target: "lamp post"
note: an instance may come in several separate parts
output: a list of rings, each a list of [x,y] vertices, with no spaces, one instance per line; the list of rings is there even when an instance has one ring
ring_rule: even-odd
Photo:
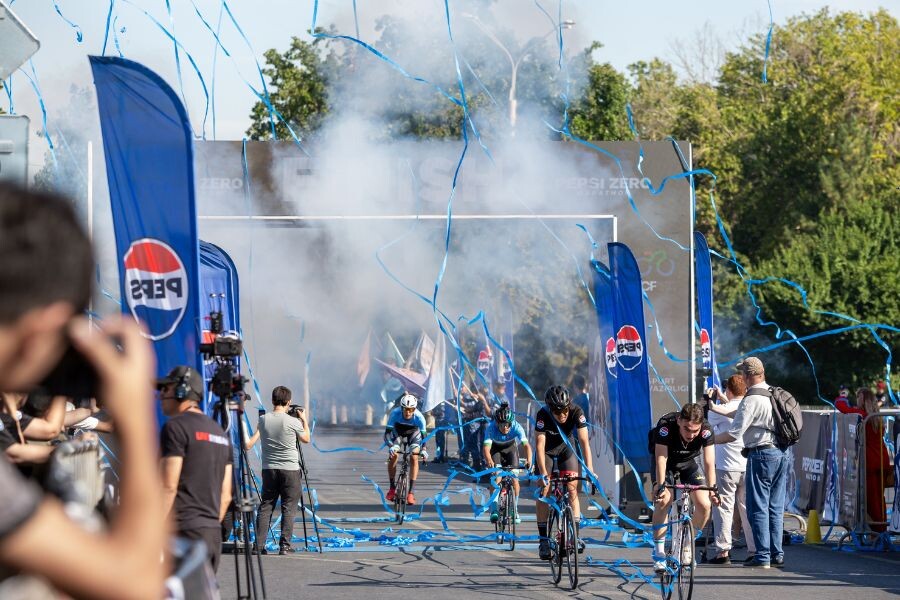
[[[551,34],[566,29],[574,28],[575,21],[566,19],[543,35],[533,37],[523,46],[518,58],[514,58],[512,54],[506,47],[482,21],[476,15],[468,14],[462,15],[469,19],[496,45],[502,50],[509,60],[511,67],[511,76],[508,96],[509,108],[509,122],[514,133],[517,117],[517,101],[516,97],[517,77],[517,71],[522,61],[530,52],[533,45]]]

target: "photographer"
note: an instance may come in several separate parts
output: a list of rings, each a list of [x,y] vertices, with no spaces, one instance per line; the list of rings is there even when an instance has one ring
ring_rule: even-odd
[[[207,546],[213,571],[217,569],[221,553],[222,539],[221,524],[232,498],[232,449],[229,439],[219,424],[200,410],[199,405],[204,396],[204,380],[194,368],[178,365],[167,376],[157,381],[163,413],[169,417],[161,432],[161,469],[163,478],[164,506],[174,521],[177,535],[192,540],[203,540]]]
[[[290,404],[292,393],[287,387],[279,386],[272,391],[273,412],[260,415],[256,433],[244,443],[248,451],[258,440],[262,439],[262,497],[257,518],[255,552],[266,554],[265,542],[275,505],[280,498],[282,515],[279,554],[283,555],[294,552],[291,544],[295,512],[302,493],[300,466],[299,443],[310,443],[309,431],[302,407]]]
[[[99,376],[100,394],[120,434],[120,504],[106,533],[88,533],[69,518],[59,500],[46,496],[31,482],[22,478],[3,456],[0,460],[0,567],[41,577],[66,595],[98,599],[161,598],[163,591],[164,566],[160,558],[165,540],[159,481],[155,461],[152,379],[155,368],[152,347],[133,320],[104,319],[104,335],[91,335],[88,320],[77,315],[88,306],[94,265],[89,240],[77,222],[69,201],[54,196],[32,193],[0,183],[0,390],[32,390],[53,368],[69,346],[67,336]]]

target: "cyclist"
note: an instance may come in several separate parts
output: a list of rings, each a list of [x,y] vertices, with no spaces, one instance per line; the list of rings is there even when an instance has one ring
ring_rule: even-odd
[[[716,487],[714,439],[713,429],[705,418],[702,406],[698,404],[685,404],[680,412],[664,415],[652,430],[650,435],[655,457],[652,473],[654,500],[653,522],[654,548],[652,554],[655,570],[664,571],[666,567],[664,543],[666,530],[664,526],[673,497],[672,491],[663,486],[674,483],[674,475],[678,473],[681,484]],[[719,505],[718,493],[695,490],[691,494],[694,506],[693,521],[695,531],[701,531],[709,518],[712,504]],[[704,466],[702,471],[698,460],[702,450]]]
[[[574,449],[579,444],[587,471],[584,476],[593,479],[592,456],[588,437],[587,420],[581,408],[573,404],[568,390],[564,386],[554,385],[546,391],[544,400],[546,405],[537,412],[535,425],[536,447],[535,461],[538,472],[543,478],[541,496],[546,497],[550,492],[548,464],[555,459],[560,476],[578,476],[579,462]],[[547,533],[548,503],[538,500],[536,507],[538,532],[540,537],[539,554],[541,559],[548,560],[552,557]],[[577,528],[580,523],[580,508],[577,490],[577,480],[566,483],[569,493],[569,501]],[[579,545],[578,551],[583,553],[584,545],[582,541]]]
[[[524,446],[526,469],[530,466],[531,449],[525,432],[521,425],[516,422],[514,414],[507,403],[503,403],[493,412],[493,419],[487,428],[483,445],[484,459],[488,469],[498,466],[504,469],[519,469],[519,458],[518,445]],[[518,501],[520,490],[518,479],[512,479],[515,509],[514,519],[517,524],[521,522],[518,512]],[[492,506],[490,518],[491,522],[496,522],[499,518],[497,501]],[[496,481],[499,486],[501,478],[497,477]]]
[[[405,391],[399,398],[399,405],[390,412],[384,435],[384,440],[389,450],[388,471],[390,482],[390,487],[386,497],[389,502],[393,502],[395,498],[395,476],[401,441],[405,443],[410,450],[410,478],[406,503],[412,506],[415,502],[413,489],[418,473],[420,452],[425,460],[427,453],[422,441],[426,434],[426,424],[424,416],[417,408],[418,399],[413,395]]]

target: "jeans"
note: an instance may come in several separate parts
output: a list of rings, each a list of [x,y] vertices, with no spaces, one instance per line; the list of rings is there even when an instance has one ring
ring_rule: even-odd
[[[276,502],[281,498],[281,528],[280,547],[290,547],[293,535],[294,518],[302,491],[300,470],[262,469],[262,482],[261,503],[258,511],[256,527],[256,543],[260,548],[264,548],[272,515]]]
[[[751,451],[748,458],[746,477],[746,499],[747,511],[756,547],[756,557],[759,562],[769,563],[773,560],[783,559],[782,538],[786,483],[790,466],[787,452],[776,448],[766,448]]]
[[[749,554],[755,554],[755,546],[752,533],[747,514],[746,507],[745,473],[741,471],[725,471],[716,469],[721,505],[712,508],[715,533],[715,549],[718,554],[728,553],[732,547],[732,531],[735,508],[737,508],[743,528]]]
[[[463,425],[463,445],[460,460],[465,463],[470,456],[472,468],[476,471],[481,471],[483,463],[482,446],[484,437],[485,423],[481,420],[472,422]]]

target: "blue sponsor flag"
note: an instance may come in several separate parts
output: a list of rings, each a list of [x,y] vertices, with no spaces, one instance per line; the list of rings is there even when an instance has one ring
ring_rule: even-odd
[[[165,375],[173,366],[186,365],[201,370],[203,365],[199,350],[199,267],[191,129],[185,111],[173,90],[157,75],[140,64],[121,58],[90,56],[90,61],[96,88],[119,265],[123,312],[129,312],[145,323],[156,350],[159,375]]]
[[[651,464],[651,458],[647,448],[647,433],[651,426],[651,410],[648,361],[642,294],[642,284],[638,265],[632,253],[626,245],[619,243],[608,243],[610,264],[613,330],[615,334],[617,391],[619,400],[617,436],[620,449],[639,472],[649,472]]]
[[[621,414],[623,407],[618,396],[616,347],[613,320],[613,303],[611,275],[607,266],[593,259],[592,264],[594,272],[594,294],[599,330],[599,347],[594,350],[596,357],[592,380],[593,396],[591,400],[591,410],[595,423],[602,428],[609,426],[609,430],[618,444],[621,439]]]
[[[697,295],[699,335],[702,363],[703,367],[712,370],[712,375],[705,379],[707,388],[711,386],[722,387],[715,359],[713,320],[713,288],[711,263],[708,245],[704,235],[699,232],[694,232],[694,238],[695,246],[694,250],[695,262],[696,291]]]

